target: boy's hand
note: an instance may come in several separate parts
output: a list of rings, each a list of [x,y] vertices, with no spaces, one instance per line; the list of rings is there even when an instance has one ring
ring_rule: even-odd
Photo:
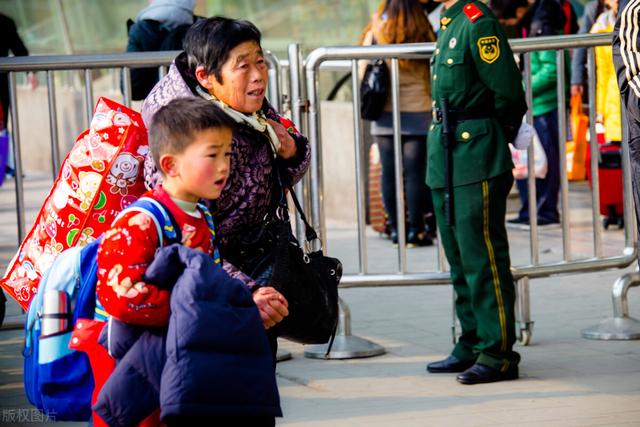
[[[278,291],[271,287],[261,287],[253,293],[253,298],[255,303],[258,308],[265,329],[268,329],[274,326],[281,321],[289,314],[288,309],[288,303],[284,297]]]
[[[287,159],[291,158],[295,155],[297,150],[296,143],[286,129],[282,124],[271,119],[268,119],[269,124],[271,125],[276,133],[281,144],[278,154],[281,158]]]

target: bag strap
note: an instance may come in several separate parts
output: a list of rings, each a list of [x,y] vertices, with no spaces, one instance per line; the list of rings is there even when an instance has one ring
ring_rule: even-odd
[[[291,185],[287,185],[286,188],[288,189],[297,211],[305,226],[305,238],[309,243],[319,238],[315,230],[308,221],[306,216],[303,211],[295,192]]]

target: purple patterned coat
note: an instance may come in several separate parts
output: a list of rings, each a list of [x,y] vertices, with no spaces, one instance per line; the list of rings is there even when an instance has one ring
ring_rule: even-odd
[[[239,125],[234,134],[230,176],[219,198],[215,201],[205,201],[215,218],[217,244],[222,248],[245,228],[261,223],[267,212],[272,198],[272,184],[274,180],[271,149],[267,138],[261,133],[245,125]],[[187,72],[185,53],[179,55],[171,66],[167,75],[159,81],[145,100],[142,109],[142,116],[147,128],[155,112],[175,98],[196,96],[194,90],[197,83]],[[310,162],[310,152],[307,138],[293,128],[288,128],[289,132],[297,144],[297,154],[291,159],[278,159],[288,172],[293,183],[298,182],[307,170]],[[162,178],[156,169],[151,156],[147,156],[145,163],[145,183],[148,188],[153,188]],[[279,121],[280,117],[265,99],[263,110],[268,118]]]

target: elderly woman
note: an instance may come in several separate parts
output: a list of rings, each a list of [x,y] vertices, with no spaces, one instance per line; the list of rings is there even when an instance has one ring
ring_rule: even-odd
[[[297,182],[307,170],[310,157],[308,142],[286,119],[281,118],[265,99],[267,84],[267,66],[260,43],[262,34],[251,22],[218,17],[214,17],[194,23],[186,35],[183,53],[176,57],[167,74],[154,88],[144,102],[142,112],[145,124],[149,124],[155,112],[174,98],[187,96],[201,97],[217,104],[239,124],[234,132],[230,177],[217,201],[206,201],[214,216],[217,234],[217,244],[224,259],[229,250],[229,243],[243,236],[243,232],[260,225],[272,206],[276,165],[292,183]],[[288,314],[286,299],[268,284],[268,277],[251,279],[226,261],[224,267],[229,274],[242,280],[253,290],[254,299],[267,329],[279,322]],[[145,171],[146,185],[151,188],[162,178],[154,167],[152,157],[148,156]],[[269,333],[272,346],[275,352],[275,336]]]

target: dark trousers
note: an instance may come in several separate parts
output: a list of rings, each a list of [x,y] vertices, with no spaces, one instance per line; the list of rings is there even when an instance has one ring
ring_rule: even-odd
[[[463,332],[451,353],[460,360],[473,361],[504,371],[519,362],[521,356],[512,350],[515,339],[515,288],[510,269],[509,247],[505,225],[506,199],[513,182],[513,175],[510,171],[481,182],[454,187],[454,223],[450,226],[446,224],[444,212],[444,188],[432,190],[436,217],[443,247],[451,268],[451,278],[456,294],[456,312]]]
[[[628,138],[629,149],[631,169],[631,176],[633,196],[636,213],[636,217],[638,233],[640,239],[640,123],[627,115],[627,120],[629,133]]]
[[[546,177],[542,179],[536,177],[536,187],[537,215],[538,221],[543,220],[547,222],[559,222],[558,200],[560,185],[560,170],[559,155],[558,114],[557,109],[550,112],[534,117],[534,127],[539,138],[547,159],[548,168]],[[526,179],[515,181],[519,192],[521,203],[519,214],[520,219],[529,220],[528,188]]]
[[[427,139],[425,135],[402,135],[401,137],[405,190],[409,220],[409,228],[417,232],[423,231],[425,214],[433,211],[430,188],[425,184],[427,153]],[[393,136],[377,135],[374,138],[379,148],[382,171],[381,187],[385,209],[388,214],[391,228],[395,230],[398,222],[397,217],[395,183],[395,172]]]

